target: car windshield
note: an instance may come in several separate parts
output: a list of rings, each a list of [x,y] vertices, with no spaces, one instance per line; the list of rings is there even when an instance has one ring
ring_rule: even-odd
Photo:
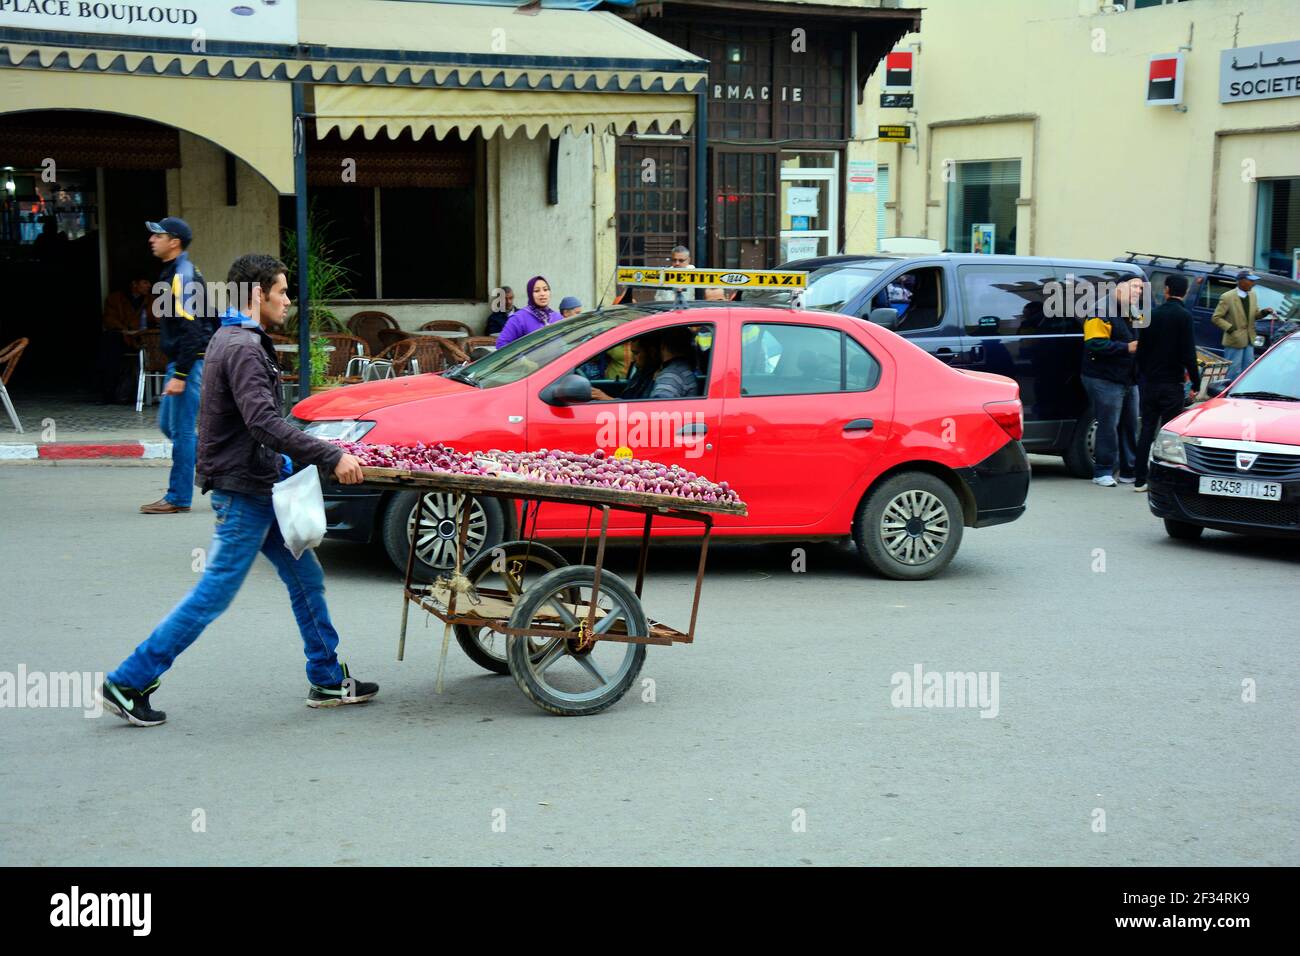
[[[581,314],[548,325],[520,338],[456,371],[455,377],[483,388],[493,388],[518,381],[604,332],[633,320],[654,314],[655,309],[619,308]]]
[[[809,273],[803,302],[804,308],[839,312],[866,287],[879,277],[888,263],[874,264],[850,263],[852,264],[834,264],[821,267]],[[792,294],[787,291],[768,290],[760,292],[746,292],[742,300],[747,303],[780,305],[789,304]]]
[[[1277,400],[1300,400],[1300,336],[1292,335],[1272,348],[1232,385],[1228,395],[1238,398],[1273,398]]]
[[[1280,319],[1292,321],[1300,321],[1300,288],[1261,276],[1255,287],[1256,298],[1260,308],[1272,308]]]

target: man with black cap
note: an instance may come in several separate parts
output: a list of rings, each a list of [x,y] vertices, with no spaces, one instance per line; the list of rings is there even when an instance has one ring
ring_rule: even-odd
[[[1220,298],[1211,320],[1215,326],[1223,330],[1222,344],[1225,359],[1230,363],[1227,378],[1233,380],[1253,362],[1257,320],[1273,313],[1271,308],[1259,309],[1253,288],[1259,276],[1248,270],[1242,270],[1237,273],[1237,288],[1226,291]]]
[[[172,443],[172,466],[166,495],[158,501],[141,506],[140,511],[146,514],[171,514],[189,512],[192,503],[196,449],[196,425],[202,381],[203,357],[213,330],[208,314],[203,276],[193,265],[185,251],[193,239],[192,230],[183,219],[167,217],[157,222],[147,222],[151,252],[165,264],[154,288],[156,294],[155,309],[160,319],[161,347],[169,360],[159,415],[159,428]]]
[[[1149,452],[1156,433],[1164,424],[1181,414],[1185,406],[1183,379],[1190,379],[1193,392],[1200,388],[1200,371],[1197,363],[1193,329],[1194,318],[1182,303],[1188,289],[1188,279],[1172,273],[1165,280],[1165,301],[1152,312],[1149,324],[1138,332],[1138,348],[1136,354],[1139,384],[1141,431],[1137,443],[1135,492],[1146,492],[1149,473]]]

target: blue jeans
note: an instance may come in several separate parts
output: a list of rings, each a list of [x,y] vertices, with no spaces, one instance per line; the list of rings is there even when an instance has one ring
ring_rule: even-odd
[[[1083,384],[1088,394],[1097,423],[1097,431],[1094,455],[1094,477],[1114,476],[1118,457],[1120,475],[1127,477],[1135,475],[1138,413],[1137,388],[1090,376],[1083,376]]]
[[[1242,348],[1224,348],[1224,357],[1230,364],[1226,377],[1228,381],[1235,380],[1254,360],[1254,349],[1252,345]]]
[[[165,500],[178,507],[191,508],[194,486],[197,438],[196,424],[199,408],[204,360],[200,359],[193,363],[186,379],[186,388],[182,395],[163,395],[159,411],[159,426],[164,436],[172,442],[172,465]],[[167,382],[172,380],[175,363],[168,363],[166,372]]]
[[[143,690],[168,669],[174,661],[232,602],[260,550],[275,566],[288,591],[307,659],[306,672],[310,683],[325,686],[337,685],[344,679],[336,654],[339,637],[331,622],[324,596],[323,568],[311,550],[296,561],[285,546],[274,513],[271,498],[214,490],[210,495],[215,518],[215,534],[207,556],[206,569],[195,587],[108,678],[118,685]]]

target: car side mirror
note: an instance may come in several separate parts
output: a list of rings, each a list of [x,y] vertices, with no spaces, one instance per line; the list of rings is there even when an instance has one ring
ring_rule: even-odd
[[[1212,398],[1217,397],[1227,390],[1232,383],[1226,379],[1221,379],[1208,384],[1206,391],[1208,397]]]
[[[868,319],[872,324],[876,324],[891,331],[897,328],[899,321],[899,314],[897,310],[891,307],[874,308],[870,313]]]
[[[542,401],[550,405],[563,407],[569,405],[586,403],[591,401],[593,397],[591,382],[583,376],[575,373],[571,373],[562,377],[555,382],[541,390],[539,397]]]

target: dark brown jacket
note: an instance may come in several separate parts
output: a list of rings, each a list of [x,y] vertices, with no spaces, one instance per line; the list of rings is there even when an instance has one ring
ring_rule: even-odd
[[[337,446],[308,436],[282,419],[279,410],[280,373],[271,340],[263,330],[224,324],[212,337],[207,347],[201,394],[196,472],[196,482],[204,493],[214,489],[268,497],[281,472],[280,452],[288,455],[298,467],[314,463],[326,476],[332,473],[343,453]]]

